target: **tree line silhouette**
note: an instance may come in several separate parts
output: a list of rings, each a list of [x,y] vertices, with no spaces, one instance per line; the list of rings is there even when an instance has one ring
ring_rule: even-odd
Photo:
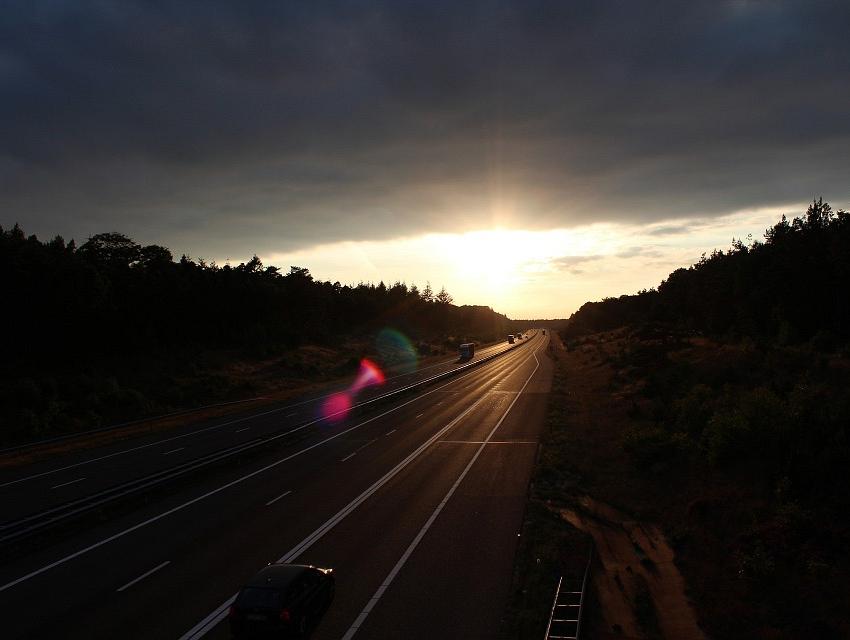
[[[26,234],[16,225],[12,230],[0,230],[0,266],[8,299],[14,301],[14,313],[4,314],[5,335],[13,337],[6,345],[7,361],[53,360],[65,356],[88,358],[117,352],[132,353],[154,348],[193,347],[291,346],[306,343],[334,344],[350,336],[391,325],[415,338],[432,339],[449,335],[478,340],[493,339],[509,331],[511,320],[485,306],[456,306],[445,288],[435,294],[429,284],[422,290],[398,281],[392,285],[361,283],[354,286],[315,280],[306,268],[292,266],[287,274],[272,266],[265,267],[257,256],[237,266],[221,266],[183,256],[176,262],[167,248],[155,245],[141,246],[120,233],[97,234],[79,247],[58,237],[46,243]]]
[[[766,230],[764,242],[735,240],[728,251],[716,250],[689,268],[676,269],[655,289],[584,304],[570,319],[565,335],[570,336],[644,322],[663,322],[717,336],[738,337],[746,336],[771,343],[790,344],[812,341],[821,348],[832,348],[846,343],[850,335],[850,214],[842,210],[836,212],[820,198],[811,204],[803,217],[785,218]]]
[[[80,246],[59,236],[44,243],[15,225],[11,230],[0,229],[0,276],[8,307],[0,320],[5,340],[2,367],[3,420],[16,431],[50,430],[69,409],[69,399],[46,409],[57,397],[104,392],[93,382],[74,392],[73,380],[108,377],[123,389],[122,378],[135,377],[134,389],[151,388],[153,383],[137,382],[141,371],[154,378],[164,359],[189,361],[202,351],[227,349],[258,356],[280,354],[304,344],[339,346],[352,338],[365,338],[386,326],[407,334],[427,354],[433,345],[453,350],[458,342],[495,340],[510,332],[515,324],[505,316],[483,306],[456,306],[445,288],[435,293],[429,284],[422,289],[401,282],[352,285],[316,280],[306,268],[294,266],[286,273],[273,266],[264,266],[257,256],[236,266],[221,266],[185,256],[176,261],[167,247],[153,245],[143,246],[119,233],[97,233]],[[144,411],[142,406],[129,407],[123,399],[112,412],[101,408],[88,412],[82,422],[97,423],[125,411]],[[144,407],[158,404],[144,392]]]
[[[562,333],[571,349],[597,349],[613,369],[613,388],[631,390],[632,408],[621,445],[635,467],[661,495],[702,482],[702,495],[688,505],[688,515],[674,523],[679,549],[698,565],[715,563],[722,570],[711,573],[700,598],[709,632],[718,637],[848,637],[846,609],[850,588],[845,578],[850,565],[846,534],[850,529],[850,366],[850,215],[818,199],[809,206],[804,216],[781,220],[766,230],[764,242],[734,241],[729,251],[716,251],[688,269],[677,269],[655,290],[583,305]]]

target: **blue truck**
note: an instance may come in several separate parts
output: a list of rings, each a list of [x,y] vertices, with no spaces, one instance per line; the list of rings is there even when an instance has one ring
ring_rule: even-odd
[[[475,347],[475,343],[464,343],[459,346],[459,358],[462,360],[470,360],[474,355]]]

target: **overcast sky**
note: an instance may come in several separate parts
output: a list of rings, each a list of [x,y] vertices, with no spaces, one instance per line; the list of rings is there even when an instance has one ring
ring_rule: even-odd
[[[541,2],[216,2],[135,2],[6,0],[0,22],[0,225],[21,224],[28,233],[77,239],[112,230],[189,255],[239,262],[257,252],[266,262],[299,260],[318,277],[347,281],[400,279],[446,285],[460,302],[489,304],[515,315],[568,315],[582,301],[656,285],[669,266],[749,233],[759,237],[776,212],[791,213],[817,195],[844,209],[850,202],[850,3],[837,1]],[[529,294],[490,300],[475,284],[467,261],[451,271],[434,262],[434,246],[463,248],[490,241],[503,253],[524,246],[509,262]],[[594,280],[593,261],[622,252],[631,263],[620,279]],[[609,240],[592,255],[574,243],[595,233]],[[603,270],[617,272],[618,260],[609,259]],[[339,266],[341,254],[362,257]]]

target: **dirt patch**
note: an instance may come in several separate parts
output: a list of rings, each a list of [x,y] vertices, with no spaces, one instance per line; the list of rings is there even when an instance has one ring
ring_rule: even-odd
[[[632,638],[654,637],[672,640],[702,640],[706,637],[698,625],[694,611],[685,593],[685,583],[674,562],[674,553],[662,532],[654,525],[638,522],[609,506],[585,496],[578,500],[575,507],[560,509],[561,516],[576,528],[592,536],[596,550],[597,564],[592,579],[605,629],[611,630],[611,637]]]

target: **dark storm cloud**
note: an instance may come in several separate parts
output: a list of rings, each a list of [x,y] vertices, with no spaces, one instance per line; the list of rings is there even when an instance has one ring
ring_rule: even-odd
[[[502,223],[541,228],[606,220],[647,221],[721,214],[744,207],[802,201],[816,194],[846,206],[850,131],[850,13],[845,2],[501,2],[497,3],[99,2],[27,2],[6,3],[0,35],[0,225],[20,221],[28,231],[81,236],[111,228],[211,257],[266,252],[346,238],[386,238],[426,231],[480,228]]]

